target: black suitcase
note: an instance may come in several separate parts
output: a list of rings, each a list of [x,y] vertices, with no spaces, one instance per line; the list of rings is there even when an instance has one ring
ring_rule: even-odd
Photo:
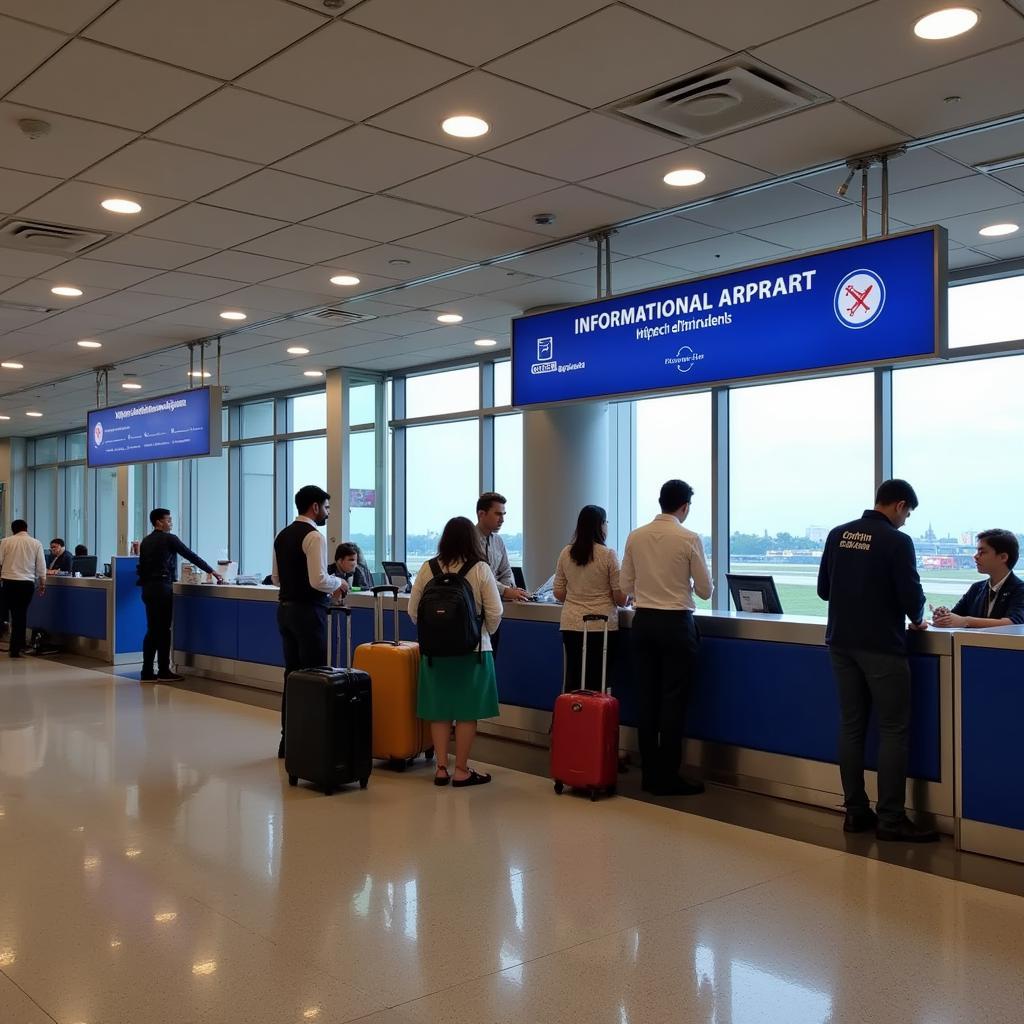
[[[372,769],[372,709],[370,676],[363,671],[327,666],[293,672],[288,679],[285,768],[291,786],[296,786],[300,778],[309,781],[329,795],[341,786],[358,781],[361,788],[366,788]],[[329,645],[329,660],[334,661],[331,651],[340,649],[341,624],[344,619],[349,652],[351,632],[348,608],[331,609],[330,633],[334,642]]]

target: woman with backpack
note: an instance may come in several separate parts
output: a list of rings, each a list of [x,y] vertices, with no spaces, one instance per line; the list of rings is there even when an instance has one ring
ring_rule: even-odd
[[[492,776],[470,769],[468,761],[479,719],[499,715],[497,690],[490,636],[500,626],[502,604],[495,578],[479,548],[477,530],[467,517],[456,517],[448,521],[441,536],[436,557],[421,566],[414,581],[407,614],[417,626],[421,652],[417,708],[418,717],[430,722],[432,739],[437,758],[434,785],[459,788],[489,783]],[[455,722],[455,767],[453,775],[447,768],[451,723]]]

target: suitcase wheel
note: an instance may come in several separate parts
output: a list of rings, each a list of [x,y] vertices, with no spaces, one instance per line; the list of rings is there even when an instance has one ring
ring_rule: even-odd
[[[290,786],[293,787],[297,786],[299,780],[297,776],[293,775],[288,775],[288,781]]]
[[[564,784],[560,781],[556,780],[554,783],[554,789],[555,793],[559,795],[563,792]]]
[[[360,789],[366,789],[368,785],[368,778],[361,778],[359,782]]]
[[[598,798],[599,794],[597,790],[590,790],[590,798],[591,802],[596,802]]]
[[[423,754],[424,760],[429,761],[433,759],[435,754],[435,750],[433,746],[426,748]]]
[[[329,786],[324,786],[323,792],[325,796],[329,796],[333,795],[334,791],[333,787]]]
[[[617,787],[613,785],[606,790],[608,796],[612,796],[616,795],[617,791]]]

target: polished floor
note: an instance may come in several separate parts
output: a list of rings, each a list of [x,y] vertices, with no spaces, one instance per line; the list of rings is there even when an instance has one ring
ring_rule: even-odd
[[[545,779],[497,766],[493,786],[461,791],[431,787],[429,770],[374,774],[368,791],[349,790],[330,798],[288,787],[274,753],[277,729],[273,712],[193,692],[135,683],[106,672],[42,661],[0,659],[0,1020],[4,1024],[134,1024],[364,1022],[368,1024],[607,1022],[611,1024],[778,1024],[1021,1022],[1024,1017],[1024,897],[638,800],[556,798]]]

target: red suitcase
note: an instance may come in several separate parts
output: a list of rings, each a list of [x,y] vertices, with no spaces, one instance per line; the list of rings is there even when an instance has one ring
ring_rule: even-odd
[[[551,771],[555,792],[560,794],[565,786],[589,790],[592,801],[596,800],[600,792],[614,793],[617,781],[619,726],[619,702],[607,689],[608,617],[599,615],[586,615],[584,619],[583,658],[583,681],[586,677],[588,624],[594,621],[604,621],[601,692],[580,690],[560,695],[555,702],[551,746]]]

